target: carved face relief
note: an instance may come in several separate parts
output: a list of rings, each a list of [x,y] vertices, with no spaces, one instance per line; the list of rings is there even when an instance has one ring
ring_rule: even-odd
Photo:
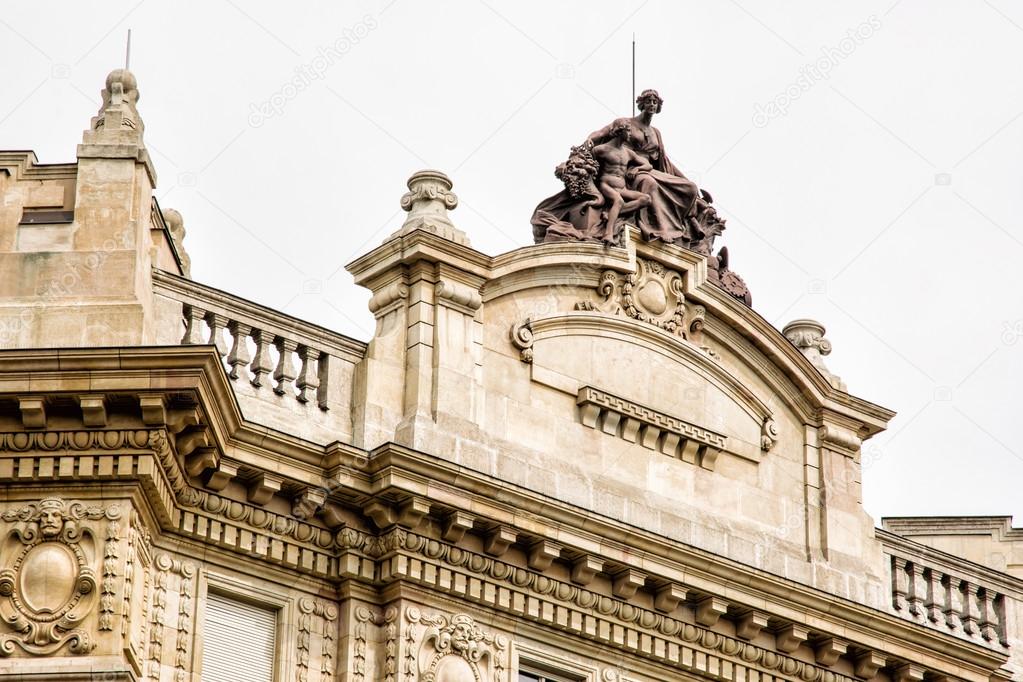
[[[64,526],[63,513],[63,502],[51,498],[42,501],[40,504],[39,521],[39,529],[44,538],[51,539],[59,535]]]
[[[410,628],[418,624],[426,626],[418,656],[421,679],[425,682],[482,682],[487,679],[504,680],[504,672],[507,668],[507,639],[500,635],[496,635],[483,631],[468,614],[459,614],[451,617],[425,614],[415,607],[411,607],[405,612]],[[415,641],[414,629],[409,629],[409,636]]]
[[[88,653],[95,645],[88,631],[78,628],[96,607],[99,591],[95,568],[101,556],[116,557],[120,511],[115,507],[105,509],[67,502],[58,498],[47,498],[36,503],[5,511],[0,516],[6,527],[0,545],[0,620],[14,631],[0,632],[0,658],[12,656],[18,648],[31,655],[53,655],[66,646],[72,655]],[[112,570],[104,573],[103,591],[108,594],[112,588],[107,579],[114,577]],[[108,521],[105,529],[91,522]],[[98,546],[100,537],[108,544],[104,547]]]

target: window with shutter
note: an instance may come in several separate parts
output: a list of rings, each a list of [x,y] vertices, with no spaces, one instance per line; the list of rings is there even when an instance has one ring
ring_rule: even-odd
[[[204,650],[202,668],[202,682],[274,682],[274,675],[277,621],[278,611],[253,605],[212,592],[208,594],[204,627],[202,631]]]
[[[530,670],[524,669],[520,669],[518,678],[518,682],[572,682],[583,679],[568,673],[539,672],[539,667],[532,669],[533,665],[529,665]]]

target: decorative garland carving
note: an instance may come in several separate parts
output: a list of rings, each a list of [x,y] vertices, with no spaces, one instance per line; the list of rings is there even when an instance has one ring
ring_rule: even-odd
[[[321,624],[320,630],[321,640],[320,682],[329,682],[334,677],[333,656],[333,648],[335,637],[333,624],[339,614],[335,605],[318,602],[308,598],[302,598],[297,601],[298,612],[298,630],[296,640],[296,678],[297,682],[308,682],[313,633],[314,629],[313,618]]]
[[[404,639],[404,659],[403,666],[405,682],[415,682],[418,672],[416,651],[415,647],[416,643],[416,633],[415,628],[411,627],[413,621],[410,609],[406,611],[406,618],[409,622],[409,626],[405,628]],[[415,609],[414,616],[418,618],[419,611]]]
[[[409,607],[406,611],[406,618],[412,631],[414,625],[420,623],[426,627],[422,641],[419,669],[421,682],[444,682],[450,679],[466,680],[465,670],[470,671],[475,681],[493,680],[497,682],[506,682],[505,674],[508,639],[502,635],[496,635],[483,631],[468,614],[459,614],[452,616],[423,614],[417,607]]]
[[[167,601],[167,582],[169,577],[167,571],[161,568],[161,559],[166,555],[162,555],[157,561],[158,569],[155,575],[152,606],[151,636],[149,646],[149,677],[158,682],[161,676],[162,646],[164,635],[165,612]]]
[[[308,673],[310,653],[311,625],[310,621],[315,608],[314,602],[309,599],[299,599],[298,604],[299,613],[298,618],[298,628],[296,640],[297,658],[296,664],[297,668],[296,677],[296,682],[308,682],[309,678]]]
[[[66,645],[72,654],[86,654],[96,646],[90,635],[79,627],[95,606],[98,588],[95,570],[97,540],[100,533],[94,522],[105,520],[111,525],[121,517],[119,507],[100,508],[50,497],[17,509],[4,511],[0,516],[3,521],[14,526],[4,537],[0,557],[4,558],[0,572],[0,617],[15,633],[0,635],[0,658],[13,655],[17,647],[32,655],[53,655]],[[109,566],[105,558],[111,553],[116,557],[117,528],[104,532],[102,591],[113,590],[110,582],[116,580],[116,564]],[[113,601],[105,602],[101,593],[98,600],[101,604],[100,624],[105,624],[112,617]]]
[[[390,607],[384,612],[385,644],[384,682],[395,682],[397,675],[397,636],[398,626],[397,622],[398,612],[395,607]]]
[[[190,564],[181,564],[181,578],[179,590],[179,607],[177,631],[175,661],[175,682],[188,682],[189,647],[192,636],[194,585],[189,573],[194,574],[194,567]]]
[[[324,606],[320,616],[323,620],[323,633],[321,647],[321,659],[320,682],[331,682],[334,678],[335,670],[333,660],[335,645],[335,623],[339,614],[335,606],[329,604]]]
[[[152,541],[149,531],[145,527],[140,516],[133,509],[128,527],[128,545],[122,599],[121,636],[128,643],[133,655],[139,656],[144,652],[149,623],[150,577],[149,570],[152,548]],[[133,603],[136,599],[140,602],[134,618],[132,613]],[[141,575],[141,584],[136,587],[136,571]],[[137,623],[133,639],[132,632],[132,622]]]
[[[188,678],[189,648],[192,636],[194,593],[197,576],[197,569],[195,564],[174,558],[167,554],[161,554],[156,559],[155,563],[157,570],[155,576],[152,603],[151,634],[149,646],[149,677],[158,682],[161,678],[163,659],[163,642],[167,635],[165,628],[170,627],[175,633],[175,652],[174,656],[175,682],[187,682]],[[168,583],[172,574],[180,577],[178,615],[175,625],[168,625],[166,611],[167,607]]]
[[[98,627],[99,631],[109,631],[113,630],[114,603],[116,598],[117,586],[118,542],[120,538],[120,523],[116,520],[112,520],[107,526],[104,547],[103,572],[101,585],[100,612]]]
[[[366,666],[365,666],[367,643],[367,635],[368,623],[376,622],[376,614],[368,607],[359,604],[354,610],[354,622],[352,635],[353,639],[353,658],[351,668],[353,682],[363,682],[365,678]]]

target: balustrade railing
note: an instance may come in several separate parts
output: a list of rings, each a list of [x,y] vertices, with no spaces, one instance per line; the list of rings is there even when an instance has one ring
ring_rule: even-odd
[[[893,612],[907,619],[992,648],[1003,650],[1009,645],[1006,629],[1006,599],[1019,596],[1018,581],[1014,578],[921,545],[884,531],[878,531],[890,568],[891,607]]]
[[[279,396],[292,397],[300,403],[314,405],[325,411],[331,408],[332,385],[339,363],[357,364],[364,356],[365,344],[201,284],[157,270],[153,279],[157,293],[182,303],[184,332],[179,342],[186,345],[203,344],[213,345],[222,357],[230,379],[235,382],[245,381],[258,390],[271,390]]]

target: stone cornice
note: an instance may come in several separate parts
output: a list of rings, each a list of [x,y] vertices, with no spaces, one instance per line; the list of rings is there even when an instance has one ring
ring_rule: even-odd
[[[895,415],[893,411],[834,388],[816,367],[769,322],[753,310],[729,295],[718,287],[709,284],[698,288],[691,297],[714,311],[720,320],[721,327],[708,320],[707,330],[709,334],[730,345],[729,335],[743,336],[758,349],[785,371],[788,377],[801,377],[802,381],[796,382],[796,389],[807,393],[820,405],[839,414],[845,415],[862,422],[868,431],[867,436],[880,432]]]
[[[249,463],[258,468],[274,469],[285,465],[318,481],[325,458],[329,453],[358,451],[353,447],[342,443],[318,444],[245,420],[216,350],[211,346],[167,346],[120,348],[7,350],[0,352],[0,395],[6,386],[27,386],[30,390],[17,390],[19,395],[31,392],[79,394],[83,391],[122,393],[170,393],[191,391],[195,393],[218,443],[227,456],[254,459]]]
[[[1023,540],[1023,527],[1012,527],[1013,516],[937,516],[935,517],[886,517],[881,519],[882,528],[904,537],[911,537],[915,535],[993,535],[1000,540]]]
[[[455,265],[464,270],[481,278],[488,278],[492,265],[492,258],[467,246],[460,244],[424,230],[415,230],[406,234],[394,237],[375,249],[345,266],[346,270],[353,275],[357,284],[373,288],[374,282],[397,264],[409,265],[422,261]]]
[[[7,384],[29,387],[18,394],[40,397],[51,391],[67,392],[60,379],[74,378],[92,391],[194,392],[216,441],[253,454],[246,465],[273,474],[293,453],[297,456],[286,473],[302,486],[322,486],[326,478],[337,479],[340,496],[376,503],[377,512],[360,503],[375,524],[410,523],[413,528],[426,514],[451,508],[468,510],[480,522],[520,529],[515,533],[558,545],[538,556],[557,557],[561,550],[595,556],[609,563],[636,568],[649,580],[679,583],[702,595],[719,596],[734,606],[764,611],[779,619],[840,636],[860,646],[886,650],[892,641],[926,656],[942,655],[992,670],[1006,660],[1004,655],[812,588],[597,515],[422,453],[390,444],[377,449],[367,458],[358,449],[338,444],[323,446],[305,443],[244,422],[215,349],[191,346],[162,348],[13,351],[0,352],[0,378]],[[232,514],[229,504],[188,508],[199,502],[185,502],[187,490],[170,478],[178,500],[149,488],[174,511],[160,515],[166,525],[173,518],[172,531],[211,545],[254,556],[289,569],[325,578],[331,576],[333,551],[322,546],[322,528],[316,523],[295,543]],[[373,579],[373,561],[359,560],[355,566],[339,565],[338,574]],[[138,477],[138,470],[115,459],[117,477]],[[165,456],[158,458],[161,471],[169,466]],[[30,471],[42,472],[42,464],[31,463]],[[33,435],[46,439],[52,432],[40,431]],[[290,444],[290,452],[276,449]]]
[[[596,593],[576,585],[400,529],[384,534],[379,579],[384,583],[407,580],[480,604],[590,639],[620,646],[646,657],[686,669],[697,669],[692,663],[696,652],[709,657],[720,657],[715,666],[750,664],[752,669],[773,671],[808,682],[820,681],[849,682],[857,678],[829,671],[827,665],[818,665],[684,620]],[[855,643],[875,647],[890,656],[893,643],[910,662],[979,681],[1006,659],[995,654],[964,657],[961,652],[916,645],[916,640],[891,641],[875,636]],[[894,668],[901,664],[898,659],[885,663]]]
[[[16,180],[73,179],[77,177],[77,162],[54,164],[39,164],[35,152],[30,150],[6,150],[0,152],[0,169],[13,170],[13,174]]]
[[[954,659],[997,668],[1005,656],[940,633],[928,631],[897,617],[745,565],[570,506],[454,466],[393,444],[374,450],[365,471],[373,476],[376,491],[427,491],[439,500],[449,499],[460,490],[474,494],[467,506],[478,515],[525,527],[560,544],[613,559],[625,560],[649,575],[675,580],[708,594],[727,594],[736,605],[760,608],[772,614],[825,631],[845,633],[846,639],[862,644],[873,643],[882,648],[887,641],[912,642],[923,651],[949,652]],[[448,485],[446,490],[439,489],[440,482]]]

